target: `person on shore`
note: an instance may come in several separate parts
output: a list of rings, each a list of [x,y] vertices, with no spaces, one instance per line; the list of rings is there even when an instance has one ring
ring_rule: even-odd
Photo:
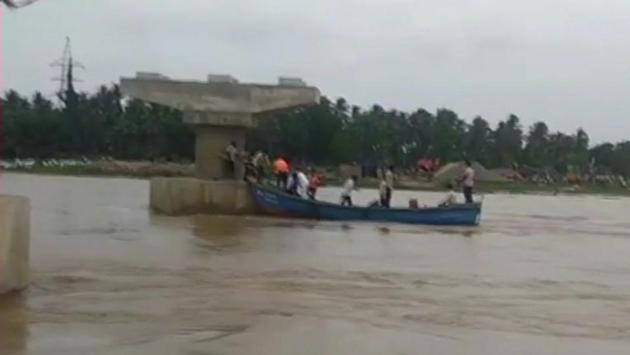
[[[470,161],[466,159],[465,163],[466,167],[462,176],[460,179],[460,183],[462,184],[463,188],[463,195],[464,193],[466,203],[473,203],[473,191],[475,176],[475,172]]]
[[[447,207],[457,203],[457,195],[455,191],[455,188],[453,183],[448,183],[447,187],[449,190],[447,194],[438,205],[440,207]]]
[[[236,141],[232,141],[225,149],[223,158],[224,158],[225,167],[226,173],[229,177],[236,178],[236,165],[239,153]]]
[[[392,207],[391,206],[391,200],[393,192],[394,184],[394,166],[392,165],[391,164],[385,173],[384,179],[386,183],[385,194],[385,198],[382,202],[383,207],[388,208]]]
[[[345,182],[343,186],[343,190],[341,194],[341,205],[344,206],[353,206],[352,196],[352,192],[356,189],[356,183],[357,179],[358,179],[356,175],[351,176],[353,177],[348,178]]]
[[[276,175],[276,184],[279,189],[283,190],[287,190],[288,186],[289,170],[289,165],[286,160],[280,157],[274,161],[274,171]]]
[[[311,168],[310,170],[309,177],[309,182],[307,194],[309,199],[311,200],[315,200],[316,194],[318,189],[321,185],[321,179],[318,173],[317,173],[315,169]]]

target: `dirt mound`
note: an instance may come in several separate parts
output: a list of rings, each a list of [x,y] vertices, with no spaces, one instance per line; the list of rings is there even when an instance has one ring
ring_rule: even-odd
[[[498,169],[494,169],[488,170],[495,174],[497,174],[511,181],[523,181],[525,180],[523,176],[517,171],[513,169],[509,168],[496,168]]]
[[[460,178],[463,174],[466,167],[464,162],[460,161],[447,164],[443,167],[434,175],[434,179],[442,182],[453,181]],[[510,180],[485,168],[485,167],[477,162],[473,162],[472,167],[475,171],[475,180],[481,182],[509,182]]]

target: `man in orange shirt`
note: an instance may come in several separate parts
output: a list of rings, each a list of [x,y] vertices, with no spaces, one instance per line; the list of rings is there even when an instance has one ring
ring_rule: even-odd
[[[289,167],[288,163],[281,157],[277,158],[274,163],[274,168],[276,176],[276,182],[279,189],[285,190],[287,186]]]

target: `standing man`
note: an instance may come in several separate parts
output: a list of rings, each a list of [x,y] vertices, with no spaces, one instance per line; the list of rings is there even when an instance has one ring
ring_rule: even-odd
[[[384,198],[382,202],[384,203],[383,207],[390,208],[391,204],[391,200],[393,191],[394,183],[394,166],[390,165],[388,169],[385,173],[385,194]]]
[[[233,178],[236,178],[236,162],[238,158],[238,149],[236,141],[232,141],[225,149],[224,160],[225,164],[225,168],[228,175]]]
[[[353,206],[352,198],[351,197],[352,193],[355,189],[355,185],[357,180],[358,179],[356,175],[351,176],[353,177],[347,179],[344,184],[343,186],[343,190],[341,196],[341,205],[344,206]]]
[[[475,172],[470,161],[466,159],[465,163],[466,167],[460,181],[462,184],[466,203],[473,203],[473,191],[475,175]]]
[[[387,207],[388,202],[387,197],[387,183],[385,179],[381,179],[379,186],[379,202],[378,206],[383,207]]]
[[[298,172],[296,171],[292,171],[289,175],[286,186],[286,192],[291,195],[295,195],[297,196],[299,195],[298,191],[300,182],[299,183]]]
[[[306,175],[301,168],[298,167],[297,172],[297,194],[303,198],[307,198],[308,196],[309,180]]]
[[[255,169],[257,180],[258,183],[262,183],[265,176],[265,170],[269,165],[269,161],[267,155],[261,150],[257,151],[252,160],[252,163]]]

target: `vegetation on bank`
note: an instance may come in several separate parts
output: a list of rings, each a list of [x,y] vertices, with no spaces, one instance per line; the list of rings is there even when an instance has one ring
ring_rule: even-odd
[[[493,128],[483,117],[476,117],[468,123],[451,110],[441,108],[434,113],[421,109],[411,112],[404,112],[375,105],[367,109],[351,105],[341,98],[333,102],[324,98],[319,105],[261,117],[259,127],[249,132],[247,150],[266,150],[271,156],[284,155],[294,162],[330,166],[345,162],[356,162],[362,165],[394,164],[404,168],[414,167],[419,158],[439,159],[443,163],[467,158],[478,161],[487,167],[508,167],[514,164],[536,168],[551,168],[562,174],[571,171],[630,176],[630,141],[615,144],[607,143],[591,147],[587,133],[581,129],[572,134],[550,131],[544,122],[538,122],[525,131],[518,116],[510,115]],[[14,91],[8,91],[0,100],[2,115],[0,130],[0,157],[5,159],[20,158],[100,157],[109,156],[119,160],[178,161],[193,159],[194,133],[182,122],[181,113],[172,109],[135,100],[123,100],[117,86],[103,87],[93,93],[76,93],[70,90],[64,93],[62,103],[58,105],[38,93],[29,99]]]
[[[162,164],[146,162],[101,162],[89,164],[68,166],[49,166],[35,165],[29,168],[17,168],[3,169],[6,171],[32,174],[78,176],[111,177],[120,177],[146,179],[159,176],[174,177],[195,177],[194,168],[191,164],[180,164],[174,163]],[[617,185],[591,185],[576,187],[565,184],[557,184],[553,185],[518,182],[501,183],[481,182],[476,185],[476,192],[480,194],[505,193],[526,194],[532,193],[553,194],[589,194],[630,196],[630,190]],[[396,189],[403,190],[426,191],[444,191],[445,187],[440,182],[423,179],[415,179],[403,178],[397,182]],[[324,174],[325,186],[341,186],[344,180],[332,169],[320,169]],[[359,187],[377,189],[380,181],[375,178],[362,178],[359,182]]]
[[[39,162],[28,164],[16,165],[4,168],[5,171],[14,172],[49,175],[99,176],[106,177],[127,177],[140,178],[163,177],[190,177],[195,175],[194,165],[185,163],[156,163],[145,161],[127,162],[123,161],[101,160],[91,162],[76,162],[72,164],[50,165]],[[0,166],[0,173],[2,169]]]

